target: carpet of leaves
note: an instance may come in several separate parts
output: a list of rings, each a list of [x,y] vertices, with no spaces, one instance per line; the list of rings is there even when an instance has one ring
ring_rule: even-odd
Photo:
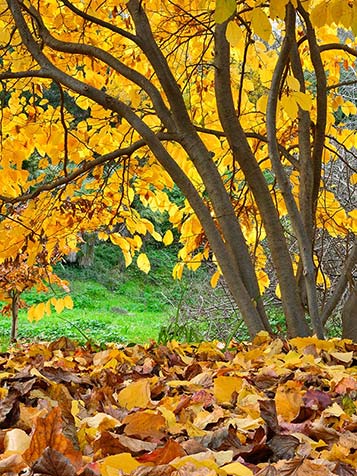
[[[289,476],[350,476],[357,473],[357,345],[347,340],[320,341],[315,338],[273,339],[262,332],[253,342],[232,344],[229,349],[216,342],[193,345],[171,342],[166,346],[153,344],[122,347],[113,345],[99,351],[89,346],[79,347],[65,337],[51,344],[20,345],[0,355],[0,474],[11,476],[17,474],[39,476],[117,476],[121,475],[142,476],[228,476]]]

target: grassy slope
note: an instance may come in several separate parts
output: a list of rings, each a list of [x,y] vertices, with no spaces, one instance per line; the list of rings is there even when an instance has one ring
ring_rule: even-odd
[[[27,320],[25,310],[20,313],[18,338],[29,340],[54,340],[64,335],[82,343],[89,339],[98,343],[117,342],[126,343],[142,343],[152,339],[157,340],[160,331],[164,339],[197,340],[217,338],[223,340],[234,338],[239,340],[248,338],[247,332],[234,307],[230,303],[222,289],[212,290],[209,285],[209,276],[206,270],[199,270],[195,273],[186,273],[181,281],[174,281],[171,276],[171,271],[176,259],[175,251],[163,248],[148,247],[147,252],[150,258],[152,271],[147,275],[138,270],[134,264],[125,270],[118,248],[107,244],[102,244],[96,248],[95,261],[91,268],[83,269],[71,266],[60,266],[57,272],[70,282],[72,296],[75,306],[73,310],[66,310],[58,316],[55,312],[40,321],[31,323]],[[268,311],[274,331],[284,334],[284,322],[281,306],[271,306]],[[0,349],[8,345],[11,325],[10,319],[0,316]],[[29,305],[46,300],[48,298],[33,291],[25,295],[26,300]],[[340,325],[332,320],[327,331],[329,336],[340,335]],[[114,312],[112,308],[123,308],[127,313]],[[180,317],[178,321],[172,319],[180,310]]]
[[[41,340],[52,340],[64,335],[82,342],[88,338],[100,343],[113,341],[126,343],[131,342],[142,342],[157,339],[160,328],[167,323],[175,312],[174,306],[186,282],[172,281],[171,272],[175,257],[173,252],[169,252],[165,249],[149,249],[152,271],[147,275],[138,270],[134,264],[127,269],[123,267],[118,249],[105,243],[96,250],[94,265],[90,268],[82,269],[71,266],[59,266],[58,273],[70,282],[71,293],[75,306],[73,310],[65,310],[59,316],[55,312],[38,322],[30,323],[27,319],[25,311],[20,312],[18,335],[20,339]],[[10,319],[1,316],[0,341],[6,345],[10,331]],[[46,300],[47,296],[33,291],[23,296],[29,305]],[[122,308],[125,312],[112,311],[112,308]]]

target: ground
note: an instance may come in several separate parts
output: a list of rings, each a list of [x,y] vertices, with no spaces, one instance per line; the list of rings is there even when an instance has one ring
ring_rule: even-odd
[[[93,476],[98,475],[172,476],[201,475],[267,476],[276,475],[350,476],[357,473],[357,368],[354,364],[357,353],[357,344],[340,340],[320,341],[314,338],[299,338],[291,340],[272,339],[263,332],[251,343],[231,343],[228,347],[218,342],[203,342],[199,344],[179,344],[175,340],[165,345],[152,344],[128,346],[112,345],[101,349],[90,346],[78,346],[66,338],[53,342],[14,346],[0,357],[1,399],[0,404],[1,444],[0,471],[9,476],[24,470],[37,475]]]

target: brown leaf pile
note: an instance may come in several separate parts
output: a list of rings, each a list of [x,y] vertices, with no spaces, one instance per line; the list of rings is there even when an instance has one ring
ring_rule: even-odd
[[[50,344],[36,344],[18,347],[0,356],[0,474],[7,475],[23,474],[41,476],[117,476],[121,475],[142,476],[231,476],[306,476],[357,475],[357,346],[346,340],[320,341],[314,338],[298,338],[288,341],[272,339],[263,332],[250,344],[235,344],[227,351],[217,342],[191,345],[172,342],[166,346],[154,344],[128,347],[109,346],[105,351],[95,351],[89,346],[81,349],[65,338]]]

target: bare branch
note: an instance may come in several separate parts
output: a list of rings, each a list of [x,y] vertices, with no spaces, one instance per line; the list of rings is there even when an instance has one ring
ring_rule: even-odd
[[[352,249],[345,262],[341,270],[340,276],[337,282],[333,286],[334,290],[330,298],[324,307],[322,311],[321,317],[324,324],[325,324],[338,304],[346,288],[347,283],[350,275],[353,269],[357,262],[357,241],[355,237]]]
[[[136,43],[137,39],[136,35],[133,34],[125,30],[110,23],[93,16],[79,9],[75,6],[68,0],[61,0],[64,5],[77,15],[86,20],[97,25],[101,26],[106,29],[118,34]]]
[[[357,57],[357,50],[354,48],[349,47],[348,45],[337,43],[332,43],[328,44],[325,44],[318,47],[320,52],[322,52],[334,50],[341,50],[353,56]]]

